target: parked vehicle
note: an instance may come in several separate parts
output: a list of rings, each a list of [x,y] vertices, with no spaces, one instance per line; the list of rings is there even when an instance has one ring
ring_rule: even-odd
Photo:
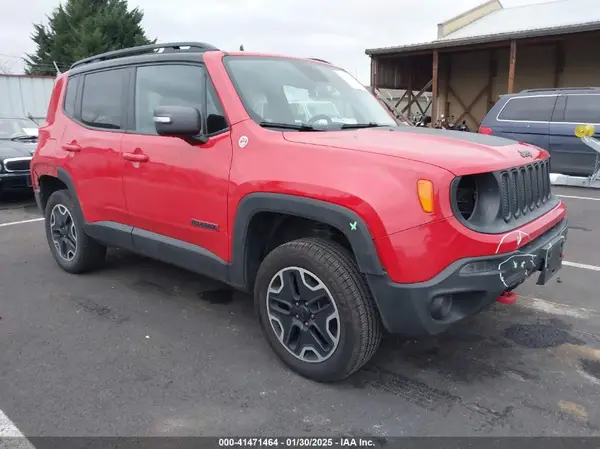
[[[426,128],[431,126],[432,118],[431,116],[422,116],[420,120],[417,122],[415,126],[418,127],[424,127]]]
[[[37,144],[38,130],[38,125],[28,118],[12,117],[0,117],[0,195],[4,192],[11,192],[29,190],[31,191],[32,187],[30,172],[30,163]]]
[[[440,129],[451,130],[455,131],[470,132],[470,130],[467,125],[464,119],[460,125],[454,124],[454,116],[451,116],[450,121],[442,114],[440,118],[440,121],[436,124],[435,128]]]
[[[500,136],[532,144],[547,150],[551,156],[551,168],[553,172],[576,176],[590,176],[594,170],[597,153],[580,140],[575,134],[575,128],[582,123],[594,124],[598,129],[600,124],[600,88],[530,89],[514,94],[502,96],[482,121],[478,133]]]
[[[372,94],[346,72],[330,64],[312,60],[237,52],[223,52],[206,43],[154,44],[100,55],[75,63],[67,73],[58,76],[32,166],[36,200],[44,213],[48,244],[57,264],[69,273],[83,273],[103,263],[107,246],[120,247],[209,276],[253,295],[259,322],[274,352],[295,371],[311,379],[328,382],[343,379],[362,367],[374,354],[384,333],[418,336],[437,334],[475,314],[535,274],[542,285],[560,269],[567,230],[566,207],[550,190],[547,151],[502,138],[405,126],[396,122]],[[319,123],[318,115],[298,124],[284,92],[288,85],[324,99],[328,91],[357,123]],[[266,121],[252,106],[266,98],[271,121]]]

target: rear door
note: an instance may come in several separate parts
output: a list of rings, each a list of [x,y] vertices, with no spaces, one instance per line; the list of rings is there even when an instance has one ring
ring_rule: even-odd
[[[123,162],[121,156],[121,141],[125,132],[126,102],[126,88],[129,78],[128,70],[121,68],[87,73],[68,80],[65,113],[70,119],[61,138],[61,147],[64,151],[63,166],[72,177],[80,204],[87,222],[106,221],[127,224],[128,217],[123,188]]]
[[[510,98],[498,114],[492,128],[493,135],[497,135],[518,141],[535,145],[548,150],[550,146],[549,143],[549,136],[550,122],[557,98],[557,94],[542,94],[538,95],[519,96]]]
[[[550,125],[550,150],[552,157],[552,169],[555,173],[559,173],[576,176],[588,176],[592,174],[596,159],[597,153],[575,136],[575,128],[581,124],[593,124],[597,127],[596,138],[600,130],[600,94],[578,94],[574,93],[560,96],[554,116]]]

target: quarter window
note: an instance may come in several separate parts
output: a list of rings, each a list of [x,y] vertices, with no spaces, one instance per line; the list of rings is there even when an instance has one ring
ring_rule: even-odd
[[[125,69],[118,69],[102,72],[92,73],[85,76],[82,99],[81,121],[85,124],[96,127],[110,129],[122,129],[122,116],[124,91]]]
[[[76,97],[78,87],[79,83],[79,76],[75,76],[68,79],[65,96],[64,103],[64,107],[65,113],[71,117],[75,115]]]
[[[526,97],[510,99],[502,110],[498,118],[502,120],[517,121],[550,121],[556,100],[557,96],[539,96],[535,97]]]
[[[187,65],[163,64],[165,65],[146,66],[138,67],[136,77],[135,120],[135,128],[137,132],[145,134],[156,134],[155,124],[153,120],[155,108],[159,106],[187,106],[194,107],[200,111],[204,110],[204,101],[207,94],[207,128],[206,133],[210,135],[222,131],[228,127],[221,104],[218,100],[213,84],[208,80],[206,94],[204,90],[204,76],[207,76],[205,71],[201,66]]]

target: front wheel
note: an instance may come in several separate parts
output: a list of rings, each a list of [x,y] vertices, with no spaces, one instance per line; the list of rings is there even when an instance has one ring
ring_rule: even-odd
[[[259,269],[254,292],[255,304],[261,326],[270,345],[278,356],[290,367],[303,376],[317,381],[328,382],[342,380],[361,368],[377,350],[381,339],[381,325],[377,310],[368,287],[350,253],[338,244],[318,238],[305,238],[283,244],[267,255]]]

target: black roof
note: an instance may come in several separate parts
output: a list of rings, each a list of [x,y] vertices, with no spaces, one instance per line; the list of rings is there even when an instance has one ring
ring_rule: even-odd
[[[527,89],[523,90],[518,94],[525,93],[544,93],[565,92],[571,92],[576,91],[587,92],[595,90],[599,90],[600,88],[596,87],[565,87],[563,88],[541,88]]]
[[[163,55],[168,58],[168,55],[176,55],[181,56],[186,55],[201,56],[204,52],[211,51],[218,51],[219,49],[211,44],[199,42],[175,42],[169,43],[152,44],[140,46],[98,54],[75,62],[69,70],[80,69],[76,72],[82,71],[90,65],[94,68],[115,65],[124,62],[119,60],[126,58],[131,58],[137,60],[139,59],[134,57],[141,57],[145,60]]]

